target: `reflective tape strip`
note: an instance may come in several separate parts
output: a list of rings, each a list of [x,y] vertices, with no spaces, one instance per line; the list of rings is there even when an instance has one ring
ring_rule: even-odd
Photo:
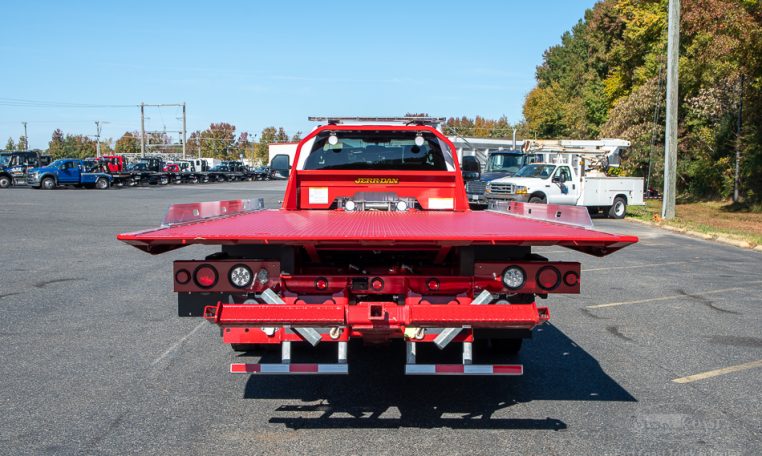
[[[523,375],[523,365],[473,365],[451,364],[405,364],[405,375],[515,375],[513,376]]]
[[[230,373],[287,374],[348,374],[348,364],[321,364],[309,363],[301,364],[297,363],[293,364],[257,364],[233,363],[230,367]]]
[[[430,375],[435,374],[435,365],[413,364],[406,364],[405,369],[405,375]]]

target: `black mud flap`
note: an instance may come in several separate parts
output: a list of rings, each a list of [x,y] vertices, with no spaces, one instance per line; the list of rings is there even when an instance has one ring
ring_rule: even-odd
[[[227,303],[230,295],[227,293],[178,293],[178,315],[181,317],[202,317],[205,306],[216,306],[219,301]],[[234,295],[235,302],[243,302],[243,299]]]

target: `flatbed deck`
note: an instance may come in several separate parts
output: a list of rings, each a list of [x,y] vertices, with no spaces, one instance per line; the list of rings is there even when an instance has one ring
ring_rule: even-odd
[[[379,211],[349,212],[338,210],[296,211],[275,209],[256,211],[119,235],[118,239],[150,253],[156,254],[193,244],[273,244],[296,245],[312,244],[316,246],[343,245],[421,247],[483,245],[512,245],[527,246],[558,245],[599,256],[606,255],[638,241],[638,237],[605,233],[587,227],[535,219],[494,211],[409,211],[404,213]]]

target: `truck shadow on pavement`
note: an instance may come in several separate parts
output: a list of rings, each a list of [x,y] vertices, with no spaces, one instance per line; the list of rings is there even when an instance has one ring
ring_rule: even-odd
[[[564,430],[568,425],[559,417],[530,418],[510,417],[510,406],[535,401],[637,401],[602,369],[597,361],[554,326],[547,324],[537,329],[534,339],[526,341],[519,357],[513,358],[480,357],[476,351],[474,363],[518,362],[524,364],[525,374],[520,377],[443,376],[404,376],[404,347],[402,343],[381,347],[364,347],[360,344],[350,346],[348,361],[350,374],[346,376],[250,376],[243,397],[251,399],[285,399],[305,403],[280,405],[269,422],[295,429],[380,428],[523,429],[550,430]],[[298,355],[310,355],[309,361],[335,362],[334,344],[322,344],[318,348],[295,352],[295,362],[307,362]],[[437,357],[435,361],[419,351],[419,362],[460,362],[460,344],[453,344],[441,353],[427,353]],[[279,358],[273,353],[263,357],[261,362],[278,362]]]

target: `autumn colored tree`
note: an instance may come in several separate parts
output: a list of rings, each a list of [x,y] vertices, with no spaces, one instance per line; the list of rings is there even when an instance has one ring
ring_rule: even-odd
[[[64,134],[60,129],[56,129],[52,134],[47,153],[55,159],[62,158],[81,158],[94,157],[96,154],[96,141],[85,135],[78,135]]]
[[[498,119],[487,119],[477,115],[474,119],[464,116],[457,118],[448,118],[442,126],[444,132],[449,135],[469,136],[473,137],[496,138],[511,138],[513,134],[513,128],[519,128],[519,125],[513,125],[508,121],[507,117],[503,116]]]
[[[138,132],[125,132],[116,142],[114,148],[115,152],[119,154],[134,153],[140,153],[140,140]]]
[[[541,138],[560,138],[621,137],[634,143],[623,164],[626,173],[651,177],[651,184],[658,188],[661,184],[666,36],[668,0],[604,0],[597,3],[573,29],[562,36],[560,44],[547,50],[536,73],[537,85],[527,96],[524,106],[526,126]],[[758,0],[689,0],[682,4],[681,34],[678,184],[684,195],[695,197],[727,197],[732,189],[732,173],[736,148],[742,151],[742,184],[746,198],[762,200],[762,49],[762,9]],[[740,134],[736,131],[739,103],[743,99],[744,111]]]
[[[279,143],[284,142],[288,142],[289,140],[289,135],[288,135],[283,127],[279,127],[277,132],[275,136],[274,142]]]
[[[263,129],[260,135],[259,141],[256,147],[256,158],[264,163],[268,163],[269,153],[269,144],[276,142],[276,139],[278,132],[275,127],[271,126]]]
[[[49,146],[47,152],[50,155],[57,158],[64,156],[64,141],[65,139],[64,134],[61,129],[56,129],[52,134],[51,141],[49,142]]]
[[[20,151],[25,151],[29,149],[28,145],[28,141],[26,137],[23,135],[21,135],[16,145],[16,149]]]
[[[210,124],[209,128],[201,132],[198,137],[201,145],[202,156],[223,159],[238,159],[236,145],[235,126],[228,123],[222,122],[220,123],[214,123]]]

